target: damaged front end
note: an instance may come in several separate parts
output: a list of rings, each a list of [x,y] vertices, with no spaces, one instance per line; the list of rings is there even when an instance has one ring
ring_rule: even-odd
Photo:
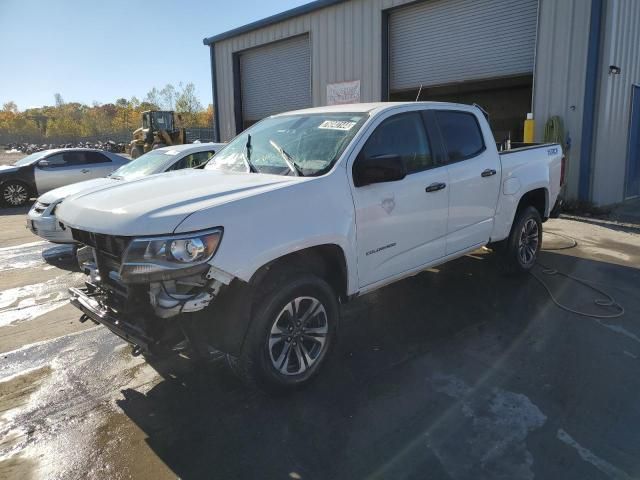
[[[222,228],[192,234],[137,238],[106,235],[72,229],[74,239],[90,248],[92,254],[89,260],[82,265],[89,277],[84,288],[70,288],[71,303],[83,312],[82,322],[89,319],[108,328],[114,333],[133,345],[133,354],[147,353],[157,355],[188,351],[200,356],[208,353],[206,334],[194,328],[195,314],[202,311],[220,295],[221,290],[232,282],[232,276],[213,267],[208,263],[215,253],[222,237]]]

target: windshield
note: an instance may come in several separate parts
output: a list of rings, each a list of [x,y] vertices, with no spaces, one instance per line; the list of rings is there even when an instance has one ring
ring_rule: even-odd
[[[17,166],[25,166],[35,162],[44,157],[52,152],[46,150],[31,154],[17,161],[12,165]]]
[[[177,158],[180,152],[173,150],[153,150],[124,165],[113,172],[110,176],[112,178],[129,180],[157,173],[163,172],[168,161]]]
[[[211,170],[220,170],[245,172],[249,170],[260,173],[287,175],[315,176],[325,173],[330,169],[368,117],[366,113],[329,113],[290,115],[267,118],[240,134],[213,158],[205,168]]]

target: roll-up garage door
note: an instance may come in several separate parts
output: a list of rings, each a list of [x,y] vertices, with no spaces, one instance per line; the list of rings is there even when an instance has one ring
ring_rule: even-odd
[[[389,17],[390,91],[401,91],[423,86],[444,85],[459,82],[520,75],[533,72],[537,19],[538,0],[429,0],[407,7],[393,10]]]
[[[309,35],[304,35],[290,39],[276,42],[249,50],[240,54],[240,67],[242,110],[243,123],[245,127],[267,116],[286,111],[311,107],[311,76]]]

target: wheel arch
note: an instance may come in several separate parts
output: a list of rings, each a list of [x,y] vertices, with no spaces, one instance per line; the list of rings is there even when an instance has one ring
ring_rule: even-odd
[[[270,261],[256,270],[249,282],[253,286],[257,285],[271,275],[291,266],[298,267],[302,270],[306,270],[319,276],[327,281],[341,301],[346,301],[348,293],[348,269],[345,252],[339,245],[331,243],[327,244],[321,244],[301,249],[284,255]]]
[[[544,187],[540,187],[528,191],[521,196],[514,216],[514,221],[520,211],[528,206],[532,206],[537,209],[542,220],[545,221],[549,216],[549,193],[548,189]]]

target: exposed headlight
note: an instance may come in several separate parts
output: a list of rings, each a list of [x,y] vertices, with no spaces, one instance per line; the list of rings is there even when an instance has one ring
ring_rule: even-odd
[[[138,238],[133,240],[125,251],[120,275],[123,282],[134,283],[155,280],[165,280],[205,271],[209,267],[205,264],[213,257],[219,245],[223,231],[222,227],[211,230],[186,234],[147,238]]]

